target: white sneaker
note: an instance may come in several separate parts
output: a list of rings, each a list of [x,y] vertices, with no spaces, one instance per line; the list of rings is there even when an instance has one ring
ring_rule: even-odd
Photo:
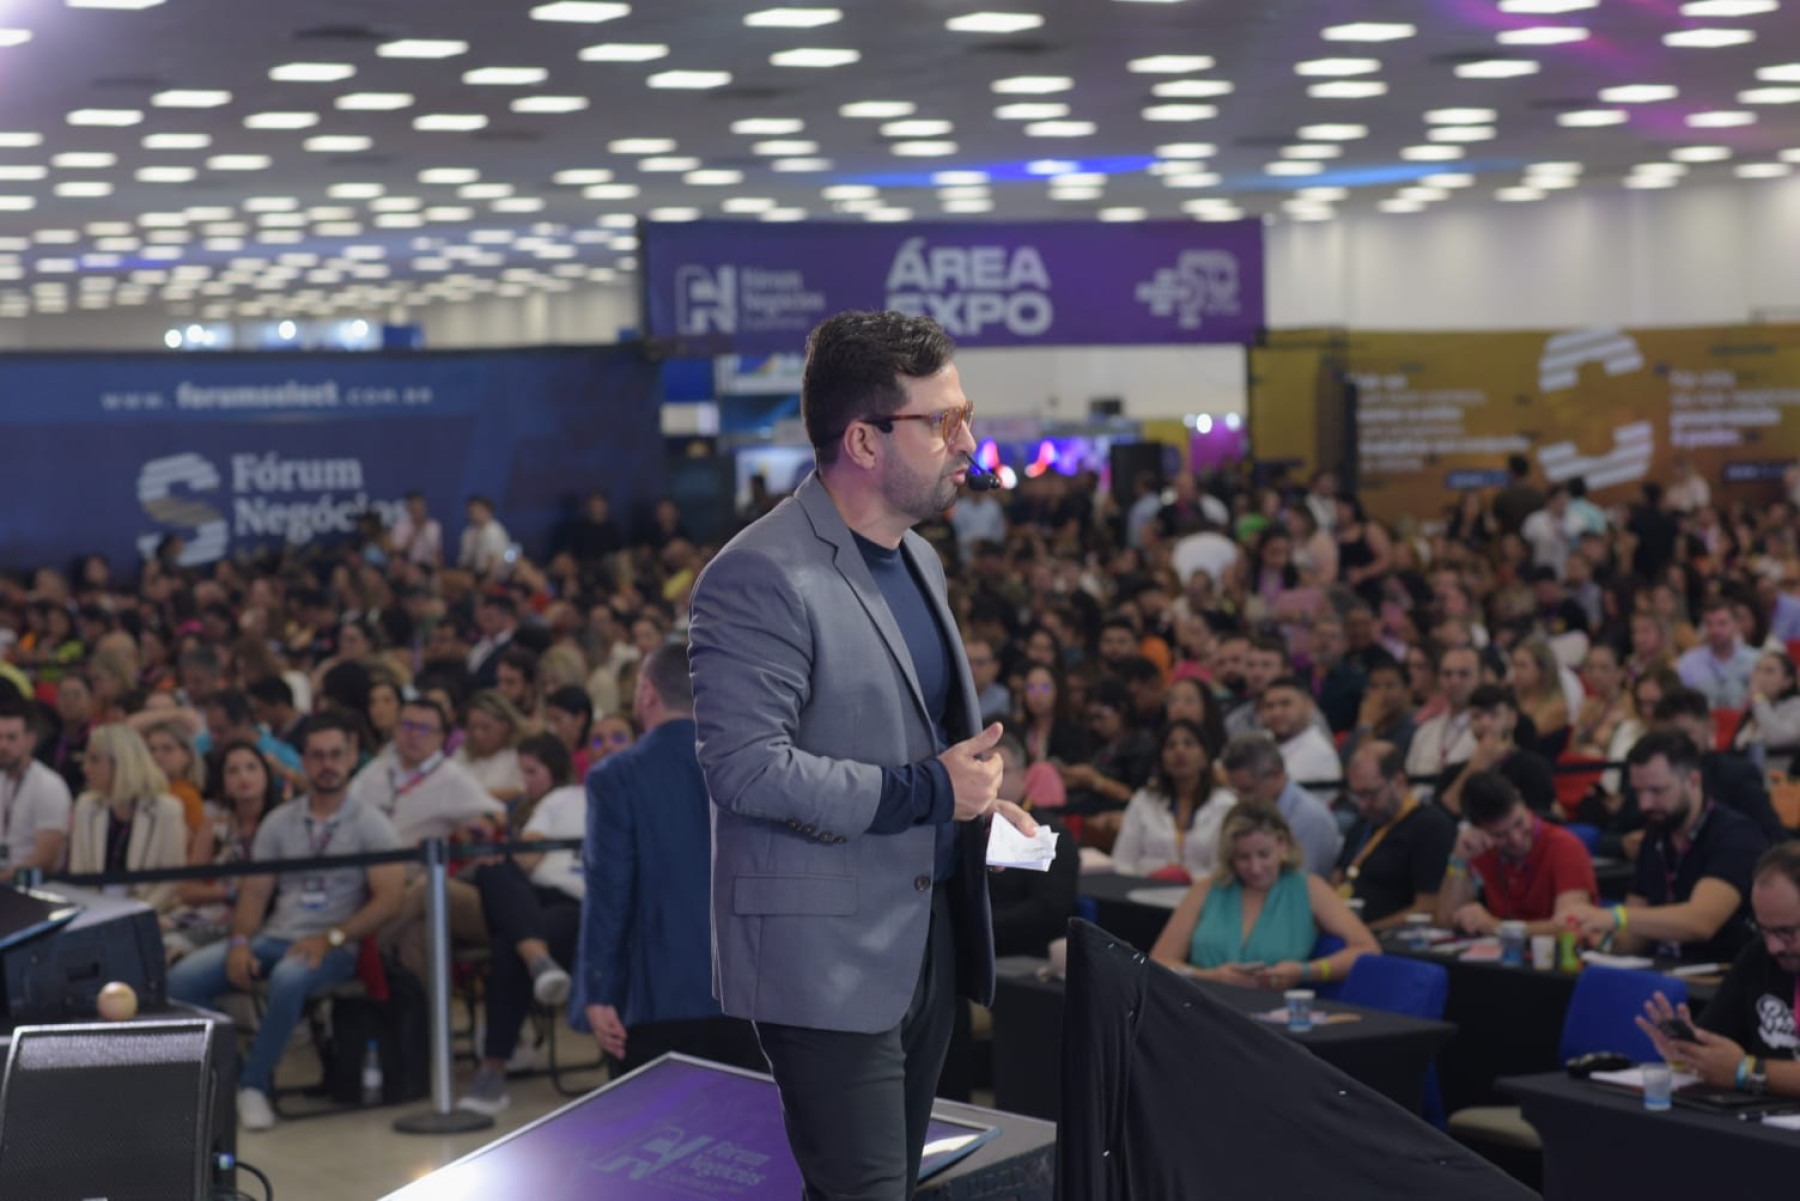
[[[276,1124],[277,1119],[267,1095],[259,1089],[246,1087],[239,1090],[237,1096],[237,1111],[240,1127],[247,1131],[267,1131]]]
[[[568,973],[559,967],[551,966],[537,973],[533,980],[533,996],[540,1005],[555,1007],[563,1005],[567,1000],[571,990],[571,979]]]
[[[511,1100],[504,1090],[504,1077],[499,1073],[484,1068],[478,1071],[471,1083],[469,1090],[457,1103],[457,1108],[490,1116],[495,1116],[507,1108]]]
[[[547,1048],[544,1043],[529,1043],[522,1038],[507,1063],[505,1070],[508,1075],[532,1073],[544,1070],[548,1065]]]

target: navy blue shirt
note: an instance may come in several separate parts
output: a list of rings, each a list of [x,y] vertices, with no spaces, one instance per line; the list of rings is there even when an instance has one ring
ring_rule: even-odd
[[[863,558],[906,643],[932,725],[935,752],[947,748],[946,726],[950,695],[954,682],[951,654],[924,587],[899,548],[888,549],[852,533]],[[936,757],[884,770],[882,795],[869,833],[894,834],[914,825],[937,825],[934,879],[942,881],[954,874],[956,863],[954,796],[947,771]]]

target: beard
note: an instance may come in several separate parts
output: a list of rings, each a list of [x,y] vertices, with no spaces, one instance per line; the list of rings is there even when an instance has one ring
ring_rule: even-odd
[[[1692,802],[1684,801],[1667,813],[1645,812],[1644,819],[1647,829],[1655,833],[1662,833],[1678,830],[1685,825],[1692,813]]]
[[[1247,681],[1242,673],[1228,673],[1220,677],[1220,683],[1230,692],[1237,695],[1242,695],[1247,687]]]
[[[893,455],[888,461],[880,486],[881,494],[890,507],[917,523],[936,517],[949,507],[956,497],[957,485],[951,475],[962,467],[953,468],[942,475],[932,476],[916,471],[898,455]]]

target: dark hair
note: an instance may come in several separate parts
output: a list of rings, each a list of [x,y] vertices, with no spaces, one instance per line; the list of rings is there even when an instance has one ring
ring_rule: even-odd
[[[693,694],[686,647],[682,645],[666,645],[657,648],[641,664],[640,675],[656,693],[665,708],[674,713],[691,713],[693,709]]]
[[[1287,643],[1279,636],[1272,634],[1264,633],[1250,637],[1250,650],[1254,652],[1270,653],[1279,655],[1285,664],[1289,659]]]
[[[178,670],[192,668],[209,672],[216,675],[222,671],[221,661],[216,651],[206,645],[196,645],[182,652],[177,661]]]
[[[1468,704],[1469,709],[1485,712],[1492,712],[1503,706],[1518,710],[1518,703],[1512,689],[1506,686],[1497,684],[1481,684],[1472,692]]]
[[[1108,676],[1095,681],[1087,691],[1087,704],[1109,708],[1119,714],[1129,728],[1133,723],[1134,710],[1129,693],[1121,682]]]
[[[224,715],[228,724],[234,727],[251,724],[254,720],[254,714],[248,696],[243,692],[236,690],[222,690],[209,695],[205,702],[206,709],[219,709]]]
[[[1771,846],[1759,859],[1753,873],[1753,882],[1775,875],[1784,876],[1800,890],[1800,841],[1789,841]]]
[[[1113,668],[1115,676],[1122,682],[1128,684],[1136,684],[1161,681],[1162,673],[1153,661],[1141,655],[1133,655],[1121,659]]]
[[[422,694],[409,699],[403,699],[400,708],[402,712],[406,709],[420,709],[432,712],[437,720],[440,734],[447,734],[452,724],[442,705],[432,698]]]
[[[523,740],[518,744],[516,751],[519,756],[528,755],[542,763],[550,774],[554,786],[558,787],[570,784],[574,776],[574,767],[571,753],[563,743],[552,734],[540,733]]]
[[[292,687],[280,676],[266,675],[257,678],[249,683],[246,690],[250,697],[266,704],[291,706],[293,702]]]
[[[1581,499],[1586,497],[1588,491],[1586,481],[1580,477],[1575,477],[1567,481],[1564,486],[1569,496],[1573,499]]]
[[[1135,641],[1138,637],[1138,627],[1128,616],[1115,612],[1105,617],[1099,627],[1099,632],[1103,634],[1107,629],[1121,628],[1131,634]]]
[[[1176,808],[1175,789],[1163,763],[1163,751],[1172,735],[1178,732],[1186,732],[1194,738],[1204,757],[1198,789],[1198,801],[1203,804],[1209,792],[1207,775],[1214,756],[1203,728],[1196,723],[1183,717],[1165,723],[1158,740],[1158,751],[1150,777],[1150,786],[1168,802],[1171,812]]]
[[[1723,611],[1735,618],[1734,603],[1732,599],[1724,596],[1719,596],[1705,602],[1700,611],[1702,618],[1715,611]]]
[[[332,666],[322,677],[320,691],[322,702],[366,717],[374,680],[367,667],[355,661],[343,661]]]
[[[1489,824],[1507,818],[1522,801],[1522,797],[1511,782],[1497,771],[1487,770],[1473,773],[1464,781],[1461,795],[1464,812],[1469,821],[1478,826]]]
[[[1685,685],[1665,691],[1655,706],[1652,719],[1659,722],[1686,718],[1706,720],[1710,717],[1711,709],[1705,694],[1694,688]]]
[[[263,803],[263,818],[267,817],[283,801],[284,789],[283,782],[268,758],[258,746],[246,740],[234,739],[216,749],[218,768],[216,773],[209,772],[209,781],[216,779],[213,800],[221,801],[225,800],[224,770],[229,757],[234,753],[247,752],[254,756],[262,768],[266,781]],[[253,831],[243,831],[245,838]]]
[[[1191,685],[1201,703],[1202,715],[1199,725],[1202,732],[1202,743],[1210,758],[1217,758],[1225,743],[1222,712],[1216,697],[1202,680],[1193,676],[1183,676],[1170,681],[1164,696],[1165,711],[1174,690],[1184,685]]]
[[[1379,653],[1373,651],[1364,657],[1365,675],[1371,679],[1377,672],[1391,672],[1400,676],[1404,683],[1406,676],[1405,664],[1383,649],[1379,649]]]
[[[592,698],[582,687],[574,685],[565,685],[554,690],[546,699],[546,706],[591,720],[593,713],[593,705]]]
[[[497,661],[497,667],[506,667],[518,672],[525,678],[528,684],[535,681],[539,659],[539,655],[528,649],[517,646],[510,646],[502,651]]]
[[[1311,693],[1307,686],[1297,677],[1292,675],[1284,675],[1273,680],[1264,688],[1263,697],[1281,688],[1299,693],[1303,698],[1312,699]]]
[[[1382,780],[1391,780],[1405,775],[1406,752],[1391,742],[1377,740],[1360,744],[1351,757],[1352,763],[1357,759],[1372,759]]]
[[[355,719],[343,713],[329,710],[311,716],[305,723],[299,740],[302,752],[315,734],[335,731],[343,734],[354,750],[359,744],[359,728]]]
[[[1507,466],[1509,473],[1514,477],[1522,480],[1530,474],[1530,464],[1526,456],[1519,454],[1513,454],[1508,457]]]
[[[1701,749],[1684,733],[1676,731],[1653,731],[1639,739],[1626,756],[1627,767],[1642,767],[1661,756],[1678,776],[1700,771]]]
[[[492,513],[496,512],[494,503],[487,495],[476,493],[468,496],[465,506],[480,505]]]
[[[892,312],[851,311],[838,314],[819,324],[809,335],[801,391],[802,418],[820,467],[829,467],[836,463],[844,435],[853,422],[897,413],[907,401],[900,378],[924,378],[942,369],[954,355],[954,342],[934,320]]]
[[[1258,779],[1265,779],[1280,771],[1285,771],[1285,764],[1278,747],[1269,735],[1257,733],[1237,736],[1226,745],[1220,760],[1227,774],[1246,771]]]

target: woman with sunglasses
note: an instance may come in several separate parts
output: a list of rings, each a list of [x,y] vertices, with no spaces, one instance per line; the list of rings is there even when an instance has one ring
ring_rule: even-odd
[[[1034,662],[1025,673],[1016,722],[1024,746],[1028,765],[1041,762],[1078,763],[1086,759],[1089,749],[1089,739],[1079,723],[1071,718],[1060,673],[1055,668]]]

